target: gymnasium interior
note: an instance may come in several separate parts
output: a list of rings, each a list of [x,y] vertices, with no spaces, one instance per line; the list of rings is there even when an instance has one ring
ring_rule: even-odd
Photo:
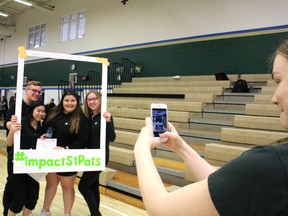
[[[245,151],[259,145],[268,145],[288,136],[287,132],[280,124],[278,107],[270,103],[276,85],[271,78],[271,55],[280,42],[288,38],[288,6],[285,0],[254,0],[250,1],[230,0],[209,1],[193,0],[52,0],[24,0],[26,4],[12,0],[0,0],[0,96],[5,96],[7,100],[17,92],[18,59],[19,47],[23,47],[27,50],[103,58],[109,62],[107,76],[107,110],[113,115],[116,132],[116,140],[110,144],[110,160],[107,167],[101,172],[100,184],[103,215],[148,215],[145,210],[138,184],[133,149],[141,128],[145,125],[145,117],[150,116],[150,103],[166,103],[168,108],[168,119],[176,128],[182,138],[206,160],[215,167],[220,167],[240,155]],[[73,89],[77,91],[83,104],[86,93],[92,89],[102,90],[102,65],[89,62],[41,57],[26,57],[23,81],[23,93],[26,85],[32,80],[40,81],[43,85],[42,99],[46,105],[53,98],[57,106],[65,89]],[[195,177],[180,157],[165,147],[161,146],[152,150],[154,162],[169,192],[196,181]],[[1,201],[7,174],[6,169],[6,131],[3,126],[4,119],[0,116],[0,165],[1,169],[0,188]],[[73,209],[73,215],[88,215],[88,210],[83,199],[78,192]],[[238,79],[246,80],[248,92],[234,92],[233,87]],[[61,199],[61,189],[56,193],[59,200],[53,207],[55,212],[62,212]],[[42,183],[38,206],[35,212],[40,212],[43,199],[45,183]],[[225,73],[229,80],[215,80],[216,73]],[[75,186],[81,177],[80,171]],[[0,205],[1,213],[4,208]]]

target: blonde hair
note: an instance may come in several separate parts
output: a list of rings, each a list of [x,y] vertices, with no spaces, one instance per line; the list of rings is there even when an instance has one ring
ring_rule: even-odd
[[[284,56],[288,58],[288,40],[286,40],[282,42],[280,46],[276,49],[276,54],[279,54]]]
[[[84,113],[87,118],[89,118],[92,113],[92,110],[88,107],[88,103],[87,99],[90,94],[94,93],[97,97],[99,101],[99,107],[97,111],[97,113],[100,113],[101,111],[101,93],[99,91],[95,90],[92,90],[88,91],[85,97],[84,108]]]
[[[288,40],[285,40],[281,42],[281,43],[277,48],[271,55],[270,58],[268,58],[269,71],[273,71],[273,67],[274,61],[277,55],[281,55],[287,58],[288,58]],[[273,73],[272,74],[272,80],[273,78]]]
[[[33,80],[27,83],[27,87],[25,88],[29,88],[31,85],[38,86],[42,87],[42,83],[38,81]]]

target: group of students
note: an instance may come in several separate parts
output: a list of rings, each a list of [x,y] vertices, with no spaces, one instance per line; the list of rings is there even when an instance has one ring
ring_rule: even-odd
[[[274,145],[257,147],[247,151],[237,158],[218,169],[212,166],[197,154],[179,135],[173,125],[169,123],[168,131],[160,135],[161,138],[167,138],[167,142],[162,142],[153,136],[153,129],[151,118],[146,117],[146,126],[142,128],[134,148],[137,172],[140,189],[145,206],[149,215],[182,216],[188,215],[207,216],[219,215],[224,216],[239,215],[284,216],[288,215],[288,138]],[[100,97],[99,93],[92,91],[87,94],[85,101],[85,113],[89,120],[85,118],[81,110],[77,94],[69,91],[64,94],[60,104],[49,112],[41,129],[41,120],[44,115],[44,106],[31,103],[37,101],[41,92],[41,86],[31,82],[26,89],[26,96],[23,101],[22,109],[28,114],[23,120],[21,126],[14,117],[6,124],[10,131],[8,135],[8,146],[13,144],[12,134],[21,128],[28,134],[33,132],[39,136],[38,131],[44,130],[51,125],[54,129],[53,137],[59,139],[60,148],[99,148],[99,128],[99,124],[94,123],[99,121]],[[167,192],[152,158],[151,149],[163,144],[182,158],[198,180],[196,183],[190,184],[172,192]],[[18,175],[11,173],[11,158],[8,163],[8,169],[9,173],[3,199],[5,209],[9,209],[8,215],[14,215],[23,209],[23,215],[29,215],[34,208],[38,198],[39,187],[25,174]],[[273,56],[273,68],[272,77],[277,86],[271,102],[280,108],[280,121],[284,128],[288,129],[288,39],[278,47]],[[49,209],[56,192],[59,181],[63,189],[64,209],[66,215],[70,215],[74,200],[74,190],[72,186],[77,173],[49,173],[46,178],[47,182],[44,205],[41,215],[51,215]],[[84,172],[79,185],[79,189],[86,201],[92,215],[101,215],[99,211],[99,191],[97,191],[100,172]],[[107,144],[115,139],[113,120],[110,113],[104,112],[107,124]],[[17,189],[14,189],[12,196],[6,196],[6,189],[9,184],[15,185],[17,180],[33,189],[20,188],[17,184]],[[20,141],[24,148],[35,148],[35,146],[27,146],[25,140]],[[90,127],[92,132],[89,140],[83,134],[88,132]],[[23,190],[23,194],[19,193],[19,189]],[[69,126],[64,126],[67,121]],[[26,139],[34,139],[30,137]]]
[[[15,104],[11,106],[7,114],[7,120],[3,123],[7,129],[7,144],[8,160],[7,164],[8,176],[3,195],[3,204],[4,208],[3,215],[13,216],[22,211],[22,216],[27,216],[32,215],[32,211],[36,206],[39,195],[39,183],[27,174],[13,174],[13,154],[14,132],[21,130],[20,149],[36,149],[37,138],[45,138],[45,134],[48,128],[52,128],[53,132],[52,138],[57,138],[57,147],[54,149],[82,149],[86,148],[93,149],[100,149],[101,95],[98,91],[91,90],[85,96],[84,111],[82,110],[78,94],[72,90],[66,90],[63,95],[59,104],[53,108],[47,113],[45,113],[45,106],[39,99],[41,95],[42,85],[39,81],[32,81],[27,84],[24,98],[22,101],[22,118],[20,123],[15,115]],[[56,173],[48,173],[46,176],[46,184],[44,202],[40,216],[51,216],[50,208],[57,191],[57,187],[60,182],[62,188],[64,209],[64,216],[70,216],[75,198],[75,194],[74,185],[77,172],[58,172]],[[101,171],[85,171],[82,176],[78,186],[79,190],[87,203],[91,215],[96,216],[101,215],[99,208],[100,203],[99,184],[99,178]],[[116,136],[113,122],[113,118],[109,112],[105,111],[103,114],[106,120],[106,166],[109,160],[109,143],[115,140]]]

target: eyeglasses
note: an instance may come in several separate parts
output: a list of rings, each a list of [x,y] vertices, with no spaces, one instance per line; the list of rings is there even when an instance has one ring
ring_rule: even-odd
[[[42,93],[42,92],[35,89],[29,89],[34,93],[38,93],[40,96]]]
[[[95,97],[88,99],[87,97],[87,100],[89,103],[91,102],[95,102],[98,98],[96,97]]]

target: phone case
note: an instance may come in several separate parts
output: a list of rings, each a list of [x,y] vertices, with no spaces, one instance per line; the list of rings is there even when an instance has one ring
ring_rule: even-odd
[[[168,129],[168,114],[167,105],[165,104],[157,104],[153,103],[155,104],[151,104],[151,116],[153,127],[153,132],[155,137],[159,137],[160,134],[166,132]],[[160,137],[161,141],[165,141],[162,137],[161,139]]]

